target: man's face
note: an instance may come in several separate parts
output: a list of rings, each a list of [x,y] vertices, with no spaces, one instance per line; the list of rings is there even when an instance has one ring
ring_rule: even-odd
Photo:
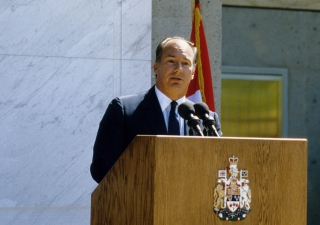
[[[186,95],[190,81],[194,78],[195,65],[193,64],[194,54],[192,48],[184,40],[174,39],[168,42],[163,49],[161,57],[160,63],[154,62],[154,72],[156,75],[156,85],[159,90],[172,100],[176,100]]]

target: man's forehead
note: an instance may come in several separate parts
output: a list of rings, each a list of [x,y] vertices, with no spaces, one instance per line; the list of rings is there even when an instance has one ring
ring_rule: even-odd
[[[192,51],[192,49],[190,45],[184,40],[178,39],[171,39],[173,40],[169,40],[165,45],[164,48],[169,47],[177,47],[179,46],[180,48],[189,49]]]
[[[174,57],[180,54],[184,55],[185,58],[189,57],[193,57],[194,53],[190,45],[186,42],[182,40],[170,40],[164,47],[164,53],[166,53],[162,55],[165,57]]]

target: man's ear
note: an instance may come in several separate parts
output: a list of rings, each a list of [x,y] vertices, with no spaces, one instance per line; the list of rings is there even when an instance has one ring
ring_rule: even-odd
[[[196,65],[195,65],[191,76],[191,80],[195,79],[194,78],[194,74],[196,69]]]
[[[158,73],[158,63],[156,62],[154,62],[154,67],[153,65],[154,70],[154,74],[157,75]]]

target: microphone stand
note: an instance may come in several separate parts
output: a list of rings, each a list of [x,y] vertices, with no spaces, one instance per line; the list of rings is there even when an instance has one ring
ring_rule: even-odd
[[[208,136],[208,133],[206,129],[204,127],[203,132],[204,136]]]
[[[218,136],[219,138],[219,135],[215,127],[215,122],[213,118],[207,118],[203,120],[203,124],[205,128],[205,129],[207,132],[207,136]]]

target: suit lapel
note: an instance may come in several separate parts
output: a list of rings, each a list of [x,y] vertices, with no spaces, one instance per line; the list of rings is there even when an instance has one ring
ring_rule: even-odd
[[[143,106],[145,110],[145,114],[147,122],[153,134],[167,135],[167,130],[161,109],[158,99],[155,93],[155,87],[153,86],[145,96],[145,98],[143,102]]]

